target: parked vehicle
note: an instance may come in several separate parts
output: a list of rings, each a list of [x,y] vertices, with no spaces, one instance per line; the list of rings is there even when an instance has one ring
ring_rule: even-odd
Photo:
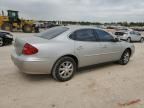
[[[5,16],[2,10],[2,15],[0,15],[0,28],[3,30],[9,31],[13,31],[14,29],[21,30],[26,33],[32,33],[34,30],[34,26],[33,28],[34,21],[32,20],[28,20],[20,19],[19,16],[19,12],[17,11],[11,10],[7,10],[7,16]]]
[[[0,30],[0,47],[4,46],[5,45],[12,44],[13,39],[13,35],[9,32]]]
[[[114,33],[116,34],[115,35],[121,39],[121,40],[125,40],[129,42],[135,41],[144,42],[144,36],[142,36],[139,32],[133,31],[118,31]]]
[[[133,44],[128,42],[120,41],[107,32],[100,29],[98,29],[94,27],[72,26],[59,26],[61,27],[56,27],[49,29],[44,32],[37,35],[37,36],[21,38],[16,38],[14,45],[15,49],[12,53],[11,56],[12,60],[17,67],[23,72],[31,74],[52,74],[53,78],[58,80],[61,81],[66,81],[71,79],[78,68],[91,65],[107,62],[114,61],[118,61],[121,65],[125,65],[128,63],[130,58],[133,54],[135,49]]]

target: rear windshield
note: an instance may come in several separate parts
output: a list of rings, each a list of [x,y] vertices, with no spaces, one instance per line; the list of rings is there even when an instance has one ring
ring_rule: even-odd
[[[42,38],[50,40],[51,39],[52,39],[61,34],[68,30],[68,28],[64,27],[54,27],[52,28],[51,28],[41,33],[37,34],[37,36]]]
[[[120,36],[122,36],[127,33],[121,32],[115,32],[115,35]]]

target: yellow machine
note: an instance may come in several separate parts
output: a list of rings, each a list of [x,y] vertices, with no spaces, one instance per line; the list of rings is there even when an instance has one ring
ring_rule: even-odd
[[[19,19],[18,11],[8,10],[7,13],[8,11],[8,16],[5,16],[3,12],[2,11],[2,15],[0,15],[0,28],[3,30],[9,31],[13,31],[14,29],[21,30],[24,32],[29,33],[33,32],[34,28],[34,21],[30,20],[27,20]]]

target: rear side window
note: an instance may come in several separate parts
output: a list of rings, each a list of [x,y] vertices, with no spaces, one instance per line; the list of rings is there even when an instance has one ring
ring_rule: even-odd
[[[108,33],[102,30],[97,29],[97,30],[94,31],[96,32],[98,36],[100,41],[103,42],[110,42],[114,41],[113,35],[112,37],[109,33]]]
[[[93,29],[81,29],[83,30],[78,30],[76,31],[72,34],[70,36],[71,39],[79,41],[96,41],[96,39],[95,35],[93,31]]]
[[[38,34],[37,36],[42,38],[47,39],[49,40],[54,38],[59,35],[67,31],[69,29],[65,27],[54,27],[52,28],[51,28],[43,32]]]
[[[140,36],[141,34],[139,32],[135,32],[136,35]]]

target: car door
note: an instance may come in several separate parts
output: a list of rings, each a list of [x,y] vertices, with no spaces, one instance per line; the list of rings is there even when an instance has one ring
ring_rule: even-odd
[[[136,41],[140,41],[141,39],[141,34],[139,32],[135,32],[136,37]]]
[[[138,37],[136,33],[137,32],[132,31],[130,32],[131,40],[134,41],[138,41]]]
[[[133,31],[130,31],[129,34],[130,39],[131,37],[131,41],[135,41],[135,36]]]
[[[92,29],[81,29],[79,30],[78,30],[71,34],[70,37],[71,39],[75,40],[75,53],[77,56],[79,60],[79,67],[81,67],[91,65],[96,64],[101,62],[101,60],[100,56],[102,52],[101,53],[102,49],[101,51],[102,48],[100,44],[99,43],[98,41],[97,43],[97,39],[94,33],[94,30]]]
[[[99,45],[100,45],[102,49],[101,50],[101,55],[99,56],[101,59],[101,61],[106,62],[111,61],[115,61],[120,59],[122,53],[122,49],[120,41],[115,41],[114,37],[112,35],[105,31],[98,29],[94,31],[97,33],[99,40]]]

